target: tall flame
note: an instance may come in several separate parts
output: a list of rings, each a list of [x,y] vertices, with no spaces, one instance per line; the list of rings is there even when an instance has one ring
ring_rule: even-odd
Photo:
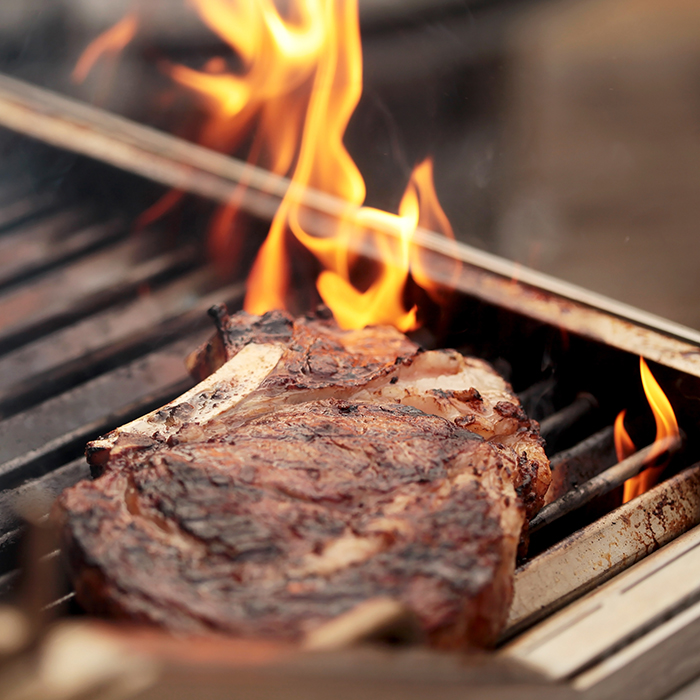
[[[393,324],[405,332],[418,326],[417,308],[404,301],[409,276],[438,303],[442,292],[431,281],[411,240],[418,225],[452,236],[452,229],[435,195],[430,158],[415,167],[396,215],[365,206],[365,182],[343,143],[346,128],[362,94],[362,59],[357,0],[289,0],[284,17],[273,0],[189,0],[205,24],[233,49],[239,63],[238,71],[229,70],[223,58],[212,59],[200,70],[169,64],[165,68],[175,81],[200,95],[209,116],[200,136],[203,145],[229,153],[248,141],[249,161],[281,175],[291,175],[292,185],[281,203],[250,274],[245,309],[256,314],[287,307],[291,273],[288,245],[295,238],[315,256],[322,269],[317,278],[317,291],[343,328],[358,328],[377,323]],[[312,235],[303,224],[304,213],[297,194],[308,187],[325,192],[348,205],[323,236]],[[210,252],[220,259],[237,246],[231,245],[243,184],[215,218],[209,241]],[[125,18],[90,46],[75,71],[85,72],[115,36],[127,41],[135,18]],[[382,261],[377,273],[368,282],[367,265],[351,243],[352,235],[372,248]],[[145,215],[147,219],[164,211],[177,197],[168,196]]]
[[[398,215],[361,205],[365,197],[365,183],[344,146],[343,139],[348,122],[360,98],[362,87],[362,57],[356,0],[324,3],[325,36],[320,51],[297,163],[292,179],[294,185],[315,188],[334,195],[348,204],[347,213],[341,217],[332,236],[319,237],[309,234],[302,225],[300,205],[291,192],[285,197],[250,275],[245,308],[254,314],[274,308],[284,308],[289,284],[289,274],[284,237],[288,231],[318,258],[324,269],[317,279],[317,289],[324,302],[331,308],[338,323],[345,328],[361,328],[369,324],[389,323],[406,332],[418,326],[416,306],[405,309],[403,297],[412,259],[411,237],[422,220],[436,225],[447,235],[453,234],[435,194],[432,182],[432,161],[426,160],[415,169],[400,204]],[[381,271],[365,290],[357,289],[351,277],[361,261],[350,249],[348,237],[375,227],[391,231],[394,235],[374,235],[373,242],[383,263]],[[414,278],[427,288],[431,284],[418,263],[414,263]],[[421,212],[419,198],[424,206]]]
[[[678,425],[674,412],[668,399],[646,364],[645,360],[640,357],[640,371],[643,388],[656,422],[656,436],[648,462],[652,465],[636,476],[627,480],[624,485],[623,504],[651,488],[657,481],[668,460],[661,464],[653,465],[667,450],[666,441],[670,438],[678,438],[680,434]],[[616,420],[614,428],[615,445],[618,462],[636,452],[636,447],[626,431],[623,424],[625,411],[621,411]]]
[[[313,75],[318,54],[324,41],[322,0],[300,0],[291,6],[288,21],[282,18],[272,0],[189,0],[205,24],[234,50],[242,65],[241,73],[227,72],[225,61],[211,60],[201,72],[178,64],[169,67],[170,75],[180,84],[196,91],[203,97],[208,108],[209,119],[201,135],[203,145],[230,153],[248,133],[254,120],[256,124],[255,142],[251,149],[251,159],[278,174],[288,173],[296,154],[296,143],[306,108],[306,91],[301,90]]]

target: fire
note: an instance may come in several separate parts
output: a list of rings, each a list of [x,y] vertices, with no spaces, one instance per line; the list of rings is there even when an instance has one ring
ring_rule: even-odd
[[[164,67],[177,83],[199,94],[209,115],[199,138],[203,145],[228,153],[249,143],[248,161],[281,175],[290,176],[292,184],[278,209],[249,276],[245,310],[257,314],[287,307],[292,270],[288,248],[296,240],[315,256],[322,270],[317,277],[317,291],[343,328],[360,328],[370,324],[392,324],[405,332],[419,326],[417,306],[405,301],[409,277],[440,304],[442,291],[432,283],[411,240],[418,226],[453,235],[433,187],[432,161],[428,158],[414,169],[396,215],[365,206],[365,182],[343,143],[346,128],[362,94],[362,59],[357,0],[289,0],[283,16],[273,0],[189,0],[205,24],[231,47],[239,63],[234,72],[222,58],[211,59],[201,70],[169,64]],[[329,194],[348,205],[321,236],[309,230],[299,193],[309,188]],[[209,241],[209,251],[219,258],[238,247],[230,244],[237,226],[240,190],[215,218]],[[76,68],[86,72],[108,42],[106,37],[125,37],[126,18],[95,41]],[[374,276],[368,279],[367,259],[359,254],[358,248],[371,248],[382,262]],[[154,207],[156,214],[168,205]]]
[[[190,0],[205,24],[234,50],[242,65],[240,73],[226,71],[226,63],[220,58],[212,59],[201,72],[178,64],[169,66],[169,73],[178,83],[199,93],[208,107],[209,117],[200,138],[203,145],[227,152],[234,150],[249,133],[254,121],[256,132],[249,159],[280,175],[289,172],[296,154],[296,143],[306,108],[308,85],[313,76],[318,55],[324,42],[322,0],[300,0],[291,6],[288,21],[282,18],[272,0],[259,0],[253,3],[242,0]]]
[[[355,0],[324,2],[324,40],[321,46],[297,163],[292,178],[293,184],[302,188],[308,186],[334,195],[348,204],[347,213],[340,218],[332,235],[321,237],[311,235],[302,225],[301,206],[289,192],[279,209],[250,276],[245,308],[252,313],[261,313],[273,308],[284,308],[289,284],[288,260],[285,251],[285,238],[288,231],[315,255],[324,268],[317,280],[318,294],[332,310],[337,321],[343,328],[361,328],[369,324],[389,323],[406,332],[418,326],[416,306],[405,309],[403,295],[411,268],[416,281],[427,289],[431,286],[411,246],[411,237],[420,223],[438,228],[448,236],[453,233],[437,200],[432,181],[432,162],[428,158],[414,170],[399,207],[398,215],[362,206],[365,196],[364,180],[345,148],[343,139],[348,122],[360,98],[362,86],[362,60],[357,6]],[[349,237],[369,234],[383,264],[381,271],[365,290],[358,289],[353,282],[353,274],[363,262],[352,252]],[[392,233],[388,236],[370,232],[376,228]]]
[[[646,364],[645,360],[640,357],[640,372],[644,390],[656,422],[656,435],[653,449],[649,458],[649,463],[654,464],[667,449],[666,440],[673,438],[678,438],[680,434],[678,425],[674,412],[668,399]],[[649,467],[638,475],[626,481],[624,485],[623,504],[646,491],[654,485],[668,460],[664,463]],[[614,428],[615,445],[618,461],[621,461],[635,452],[636,447],[624,427],[625,410],[617,416]]]
[[[77,83],[83,82],[101,56],[110,54],[115,55],[119,54],[134,37],[139,25],[138,18],[133,11],[126,15],[116,24],[93,40],[81,55],[72,73],[72,79]]]
[[[618,415],[614,424],[614,441],[617,459],[619,463],[635,453],[637,449],[634,443],[624,427],[624,418],[626,414],[626,410],[622,410]]]

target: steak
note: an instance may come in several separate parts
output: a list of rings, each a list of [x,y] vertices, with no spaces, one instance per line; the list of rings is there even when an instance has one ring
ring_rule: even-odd
[[[342,332],[326,314],[294,319],[278,311],[258,317],[216,309],[217,335],[187,360],[192,373],[203,381],[176,401],[89,444],[87,454],[96,480],[82,482],[63,493],[55,507],[78,600],[88,611],[153,623],[184,632],[220,631],[234,635],[301,641],[324,623],[375,597],[390,597],[414,614],[428,642],[439,647],[492,644],[506,620],[511,597],[516,552],[525,521],[541,507],[551,475],[535,422],[527,420],[508,384],[484,362],[450,350],[426,352],[391,327]]]

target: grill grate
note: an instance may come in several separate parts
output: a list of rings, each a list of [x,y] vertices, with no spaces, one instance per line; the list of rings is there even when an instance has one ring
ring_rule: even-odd
[[[62,204],[56,196],[18,191],[0,178],[0,473],[0,597],[12,592],[18,580],[18,553],[23,527],[14,512],[16,504],[29,497],[40,501],[46,511],[59,491],[89,475],[82,453],[86,442],[171,400],[193,385],[182,360],[212,333],[205,310],[215,302],[226,301],[232,311],[241,305],[243,284],[223,286],[188,243],[173,246],[157,228],[133,236],[125,219],[97,213],[83,203]],[[505,306],[497,303],[504,293],[492,286],[481,297],[467,292],[455,301],[455,322],[447,329],[434,328],[424,336],[432,342],[462,348],[493,361],[511,379],[528,413],[541,421],[555,475],[550,502],[615,463],[611,421],[632,389],[636,357],[597,340],[571,336],[559,328],[521,314],[522,299]],[[690,438],[682,455],[675,458],[671,478],[638,501],[608,513],[619,504],[619,493],[610,493],[533,535],[528,555],[516,573],[516,597],[506,636],[512,638],[545,616],[624,569],[700,521],[700,467],[675,472],[692,464],[698,449]],[[570,567],[571,579],[552,587],[552,576],[564,564]],[[695,420],[692,405],[671,399],[682,410],[681,423]],[[670,383],[680,396],[685,391],[681,373],[674,369]],[[602,548],[612,548],[618,548],[602,569],[597,563]],[[657,518],[631,522],[640,510]],[[609,374],[629,378],[609,387]],[[595,376],[596,365],[609,367],[605,377]]]

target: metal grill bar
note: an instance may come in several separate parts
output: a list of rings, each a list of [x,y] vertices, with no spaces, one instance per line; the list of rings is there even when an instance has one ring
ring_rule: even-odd
[[[566,538],[522,566],[516,572],[515,595],[504,638],[511,638],[575,599],[581,596],[700,522],[700,465],[695,465],[604,516],[585,528]]]
[[[117,236],[120,232],[116,221],[91,225],[87,224],[88,214],[84,209],[69,209],[13,229],[0,237],[0,289],[22,281],[28,277],[49,269],[96,248]]]
[[[201,331],[178,340],[158,351],[111,371],[48,400],[25,412],[17,414],[0,423],[0,489],[12,488],[28,478],[35,478],[50,468],[57,455],[70,457],[80,453],[91,436],[97,436],[128,420],[129,416],[135,417],[181,393],[193,384],[183,364],[183,358],[210,335],[209,331]]]
[[[243,285],[235,285],[211,292],[211,271],[204,269],[188,274],[153,292],[98,313],[7,354],[0,359],[0,416],[8,416],[93,377],[118,364],[124,364],[179,337],[209,326],[205,312],[212,305],[224,299],[234,307],[243,294]]]
[[[0,333],[0,352],[5,352],[101,309],[137,292],[142,285],[156,282],[160,279],[192,267],[194,255],[192,250],[179,250],[139,263],[140,244],[135,240],[130,238],[44,275],[30,286],[20,286],[0,295],[0,317],[5,321]]]
[[[118,224],[112,233],[106,233],[102,222],[91,224],[89,236],[66,229],[64,240],[76,239],[45,264],[42,260],[64,219],[55,214],[0,233],[0,245],[19,252],[14,267],[8,266],[6,291],[0,293],[0,312],[13,311],[8,329],[0,331],[0,412],[0,488],[0,511],[8,513],[19,498],[39,498],[45,509],[60,490],[87,475],[87,466],[80,456],[86,442],[171,400],[191,386],[182,359],[211,333],[204,309],[215,301],[238,301],[243,287],[218,288],[190,250],[180,249],[138,261],[144,250]],[[700,520],[700,466],[696,466],[558,543],[522,566],[516,573],[516,595],[507,635],[513,635],[636,561]],[[555,479],[552,498],[558,497],[615,463],[610,427],[569,448],[581,425],[599,427],[602,420],[609,420],[610,406],[597,412],[595,399],[566,388],[566,396],[557,396],[558,383],[553,377],[520,393],[535,405],[546,395],[542,427],[554,450],[568,449],[552,457]],[[10,512],[0,523],[0,595],[14,585],[17,544],[22,531],[18,517]],[[27,248],[22,253],[23,232],[30,231]],[[601,553],[613,550],[610,558],[601,565]],[[137,293],[143,283],[150,285],[147,295]],[[561,574],[562,566],[573,573],[568,579]],[[23,315],[16,311],[17,303],[25,303]]]

